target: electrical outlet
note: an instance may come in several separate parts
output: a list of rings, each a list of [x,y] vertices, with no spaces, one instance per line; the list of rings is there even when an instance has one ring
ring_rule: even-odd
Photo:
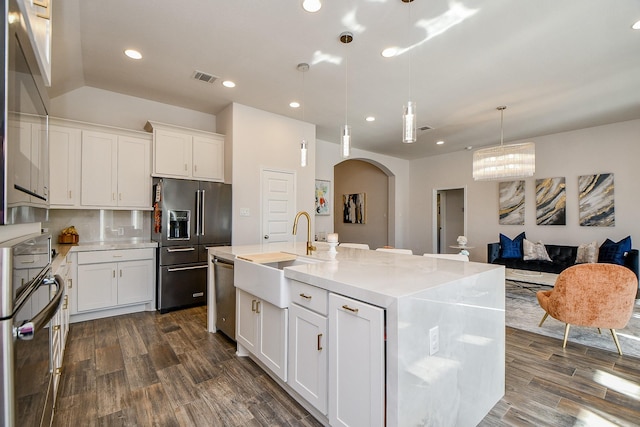
[[[439,351],[439,330],[438,326],[433,326],[429,331],[429,355],[433,355]]]
[[[242,216],[246,217],[250,216],[250,212],[249,208],[240,208],[240,216]]]

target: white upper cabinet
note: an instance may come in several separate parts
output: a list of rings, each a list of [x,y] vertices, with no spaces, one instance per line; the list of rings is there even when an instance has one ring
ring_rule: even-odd
[[[52,39],[51,33],[52,23],[51,19],[52,3],[53,0],[18,0],[18,4],[22,12],[26,18],[26,23],[31,41],[34,46],[36,57],[46,86],[51,86],[51,53]]]
[[[153,132],[153,176],[224,182],[224,135],[190,129],[154,122],[148,122],[144,129]]]
[[[50,207],[54,208],[57,207],[65,208],[79,206],[80,202],[80,175],[81,153],[81,130],[62,126],[50,125],[49,130],[50,198]]]
[[[81,206],[133,209],[151,209],[151,198],[152,186],[150,174],[150,141],[146,139],[103,132],[84,130],[82,134]]]

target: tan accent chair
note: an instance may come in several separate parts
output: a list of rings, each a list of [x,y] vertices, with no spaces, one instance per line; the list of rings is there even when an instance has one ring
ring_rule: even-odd
[[[556,319],[566,323],[563,344],[564,349],[566,346],[570,324],[589,327],[610,329],[619,354],[623,355],[615,330],[626,326],[633,312],[638,284],[638,280],[634,273],[626,267],[614,264],[592,263],[576,265],[568,268],[560,273],[552,290],[536,292],[539,305],[546,311],[539,325],[540,327],[549,315]]]

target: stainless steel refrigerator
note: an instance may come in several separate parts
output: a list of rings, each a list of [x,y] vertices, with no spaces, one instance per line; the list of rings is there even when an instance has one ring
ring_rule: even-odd
[[[207,300],[207,277],[208,259],[207,248],[213,246],[231,245],[231,184],[164,178],[154,178],[154,207],[151,238],[159,243],[157,261],[157,308],[162,313],[176,309],[205,304]]]

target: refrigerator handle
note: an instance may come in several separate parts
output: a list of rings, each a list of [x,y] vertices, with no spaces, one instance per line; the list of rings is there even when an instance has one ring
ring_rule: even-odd
[[[201,190],[201,197],[200,204],[201,202],[200,225],[200,233],[203,237],[205,234],[205,190]]]
[[[200,191],[202,190],[197,190],[196,193],[196,232],[195,230],[196,236],[200,236],[201,222],[201,196]]]

